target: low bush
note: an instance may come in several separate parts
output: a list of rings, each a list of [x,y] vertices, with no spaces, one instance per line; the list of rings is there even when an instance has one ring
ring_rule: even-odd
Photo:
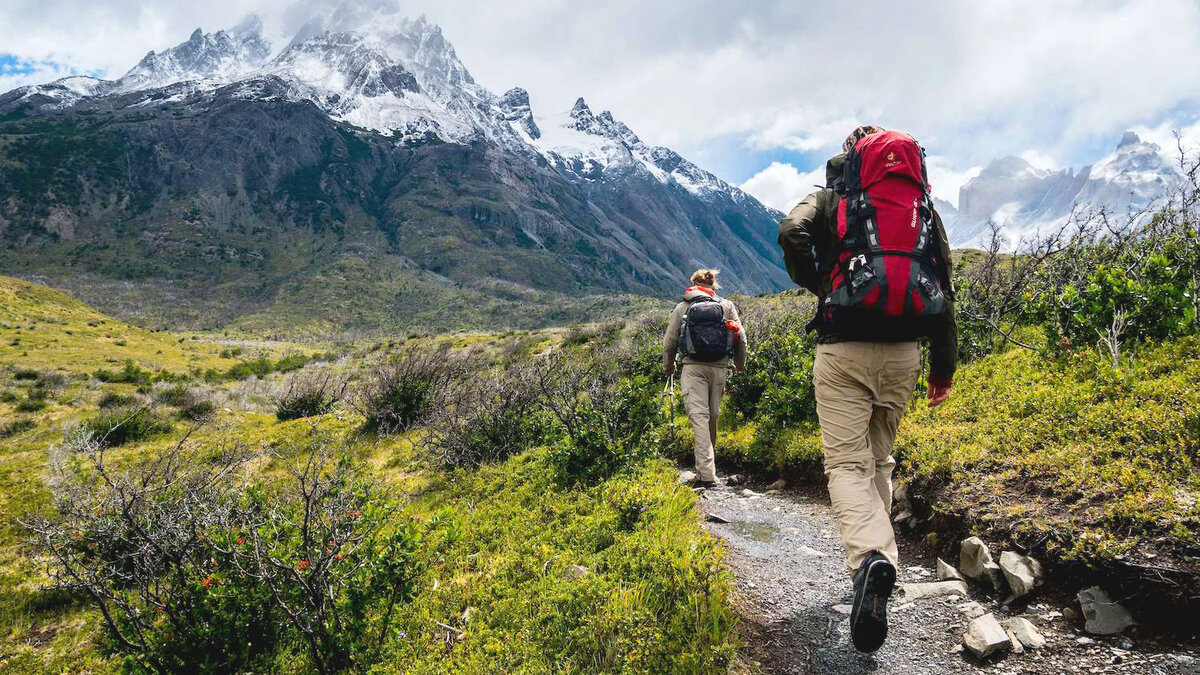
[[[365,425],[368,430],[384,434],[405,431],[423,422],[447,387],[468,369],[463,357],[451,354],[448,350],[436,350],[426,347],[413,346],[405,349],[397,355],[376,364],[365,376],[351,403],[352,408],[365,418]]]
[[[102,382],[109,383],[123,383],[143,385],[148,385],[152,382],[153,375],[150,371],[142,369],[132,360],[126,361],[122,370],[118,371],[111,371],[104,369],[99,370],[94,373],[94,377]]]
[[[182,442],[143,463],[116,471],[105,456],[104,446],[87,433],[79,433],[53,451],[55,514],[23,521],[36,549],[50,561],[49,572],[58,589],[85,592],[101,611],[109,649],[125,657],[122,666],[129,672],[277,672],[280,658],[323,674],[363,667],[378,660],[394,609],[413,595],[414,558],[421,540],[417,528],[408,522],[385,528],[387,516],[396,508],[328,439],[314,438],[275,451],[273,459],[285,469],[287,477],[244,487],[243,470],[254,456],[241,446],[193,447]],[[61,455],[81,457],[83,462],[66,461]]]
[[[16,435],[32,429],[37,426],[33,419],[25,418],[21,418],[5,424],[0,425],[0,438],[4,438]]]
[[[15,406],[16,412],[37,412],[46,408],[48,404],[49,392],[45,389],[35,387],[27,392],[25,400],[20,400]]]
[[[98,401],[98,406],[102,409],[122,408],[132,406],[137,400],[137,396],[123,394],[112,391],[105,391]]]
[[[470,467],[498,461],[541,442],[544,437],[546,421],[541,417],[537,388],[532,369],[526,365],[507,369],[502,376],[481,375],[455,384],[431,414],[426,444],[449,468]]]
[[[555,421],[554,427],[562,436],[553,446],[551,461],[559,478],[568,483],[594,483],[651,456],[658,448],[643,442],[656,421],[661,420],[662,412],[656,388],[647,377],[622,378],[613,354],[600,354],[584,359],[557,353],[536,365],[537,386],[542,396],[542,403]]]
[[[326,369],[313,372],[301,372],[288,377],[285,383],[282,393],[275,398],[276,418],[283,421],[319,415],[329,412],[344,397],[348,382],[346,378]]]
[[[13,380],[19,380],[30,381],[38,379],[40,374],[37,370],[22,368],[18,368],[13,374]]]
[[[170,431],[172,427],[170,422],[163,420],[149,407],[143,406],[137,408],[102,411],[99,415],[82,422],[82,428],[93,437],[101,447],[113,447],[141,441]]]

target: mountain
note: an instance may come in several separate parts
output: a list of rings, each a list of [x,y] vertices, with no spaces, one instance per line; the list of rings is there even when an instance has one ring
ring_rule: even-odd
[[[1179,172],[1162,155],[1158,145],[1141,140],[1134,132],[1126,132],[1113,152],[1094,164],[1078,170],[1066,169],[1055,171],[1035,168],[1022,158],[1011,156],[994,160],[960,189],[957,214],[952,219],[946,216],[951,243],[956,246],[972,246],[984,244],[990,235],[990,221],[999,224],[1009,244],[1015,244],[1021,237],[1065,223],[1076,207],[1107,207],[1119,213],[1143,207],[1162,197],[1179,179]]]
[[[423,18],[408,19],[386,5],[346,4],[315,17],[278,51],[269,45],[255,16],[227,31],[193,33],[185,43],[147,56],[117,81],[77,77],[0,94],[0,268],[65,287],[105,311],[183,326],[210,327],[231,323],[267,329],[305,325],[316,331],[406,325],[445,328],[491,323],[519,326],[582,318],[621,306],[625,294],[674,297],[695,266],[721,267],[728,289],[750,293],[783,289],[788,283],[774,238],[781,215],[666,148],[648,145],[607,110],[596,115],[582,99],[563,116],[536,117],[526,92],[518,87],[498,96],[476,83],[440,29]]]

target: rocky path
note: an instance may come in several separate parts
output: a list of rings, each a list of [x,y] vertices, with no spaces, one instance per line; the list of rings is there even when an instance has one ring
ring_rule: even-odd
[[[1031,605],[1011,609],[974,587],[967,598],[956,595],[913,596],[931,587],[914,585],[936,581],[935,562],[911,542],[901,542],[900,588],[892,600],[890,636],[883,649],[872,655],[858,654],[849,643],[848,626],[850,584],[843,566],[842,549],[827,501],[822,494],[744,492],[742,487],[725,487],[701,491],[700,507],[712,533],[728,543],[727,561],[736,576],[737,604],[743,619],[749,660],[733,670],[779,674],[852,675],[858,673],[935,674],[952,673],[1073,673],[1200,674],[1200,654],[1181,650],[1167,652],[1136,644],[1125,636],[1102,638],[1085,635],[1080,626],[1063,617],[1062,607],[1035,599]],[[1044,648],[1006,654],[982,663],[963,651],[963,640],[970,614],[993,612],[999,621],[1020,615],[1031,621],[1046,640]]]

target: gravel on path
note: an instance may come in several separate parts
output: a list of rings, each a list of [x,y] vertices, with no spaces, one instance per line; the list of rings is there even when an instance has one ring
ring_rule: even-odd
[[[1092,637],[1062,618],[1061,608],[1036,600],[1029,606],[1009,609],[976,586],[970,589],[970,599],[953,595],[906,600],[901,589],[904,584],[935,581],[935,560],[910,542],[901,542],[900,586],[891,601],[889,639],[882,649],[871,655],[857,653],[849,643],[848,623],[851,583],[844,567],[844,554],[828,504],[823,495],[771,492],[744,495],[743,488],[722,487],[699,491],[702,516],[716,516],[705,525],[728,545],[727,563],[736,576],[736,604],[742,619],[746,654],[764,673],[852,675],[857,673],[938,674],[949,673],[1107,673],[1200,675],[1200,654],[1182,650],[1170,652],[1140,648],[1124,636]],[[982,663],[962,651],[962,640],[969,618],[958,607],[974,600],[1002,621],[1011,616],[1025,616],[1046,637],[1047,645],[1042,649],[1004,655]]]

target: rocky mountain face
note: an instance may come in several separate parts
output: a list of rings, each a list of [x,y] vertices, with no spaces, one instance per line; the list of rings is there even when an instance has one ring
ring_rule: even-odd
[[[1127,132],[1113,152],[1095,164],[1078,170],[1066,169],[1055,171],[1035,168],[1022,158],[1010,156],[995,160],[960,189],[958,210],[952,218],[943,210],[952,244],[956,246],[982,245],[990,235],[990,222],[998,224],[1009,243],[1014,244],[1024,236],[1062,224],[1069,218],[1076,207],[1106,206],[1118,214],[1140,208],[1163,196],[1178,181],[1179,173],[1162,155],[1158,146],[1142,140],[1133,132]]]
[[[0,267],[62,285],[112,312],[204,326],[233,322],[265,327],[305,322],[317,329],[366,329],[385,323],[449,327],[491,322],[522,325],[581,318],[601,299],[625,293],[674,297],[695,266],[720,266],[731,291],[777,291],[788,283],[774,238],[780,215],[666,148],[650,146],[608,112],[594,114],[582,99],[565,116],[537,118],[523,89],[496,96],[475,82],[437,26],[401,16],[386,6],[349,4],[314,18],[282,49],[272,50],[254,16],[229,31],[196,32],[183,44],[148,56],[117,81],[75,77],[0,94]],[[582,316],[568,316],[549,306],[573,300]]]

